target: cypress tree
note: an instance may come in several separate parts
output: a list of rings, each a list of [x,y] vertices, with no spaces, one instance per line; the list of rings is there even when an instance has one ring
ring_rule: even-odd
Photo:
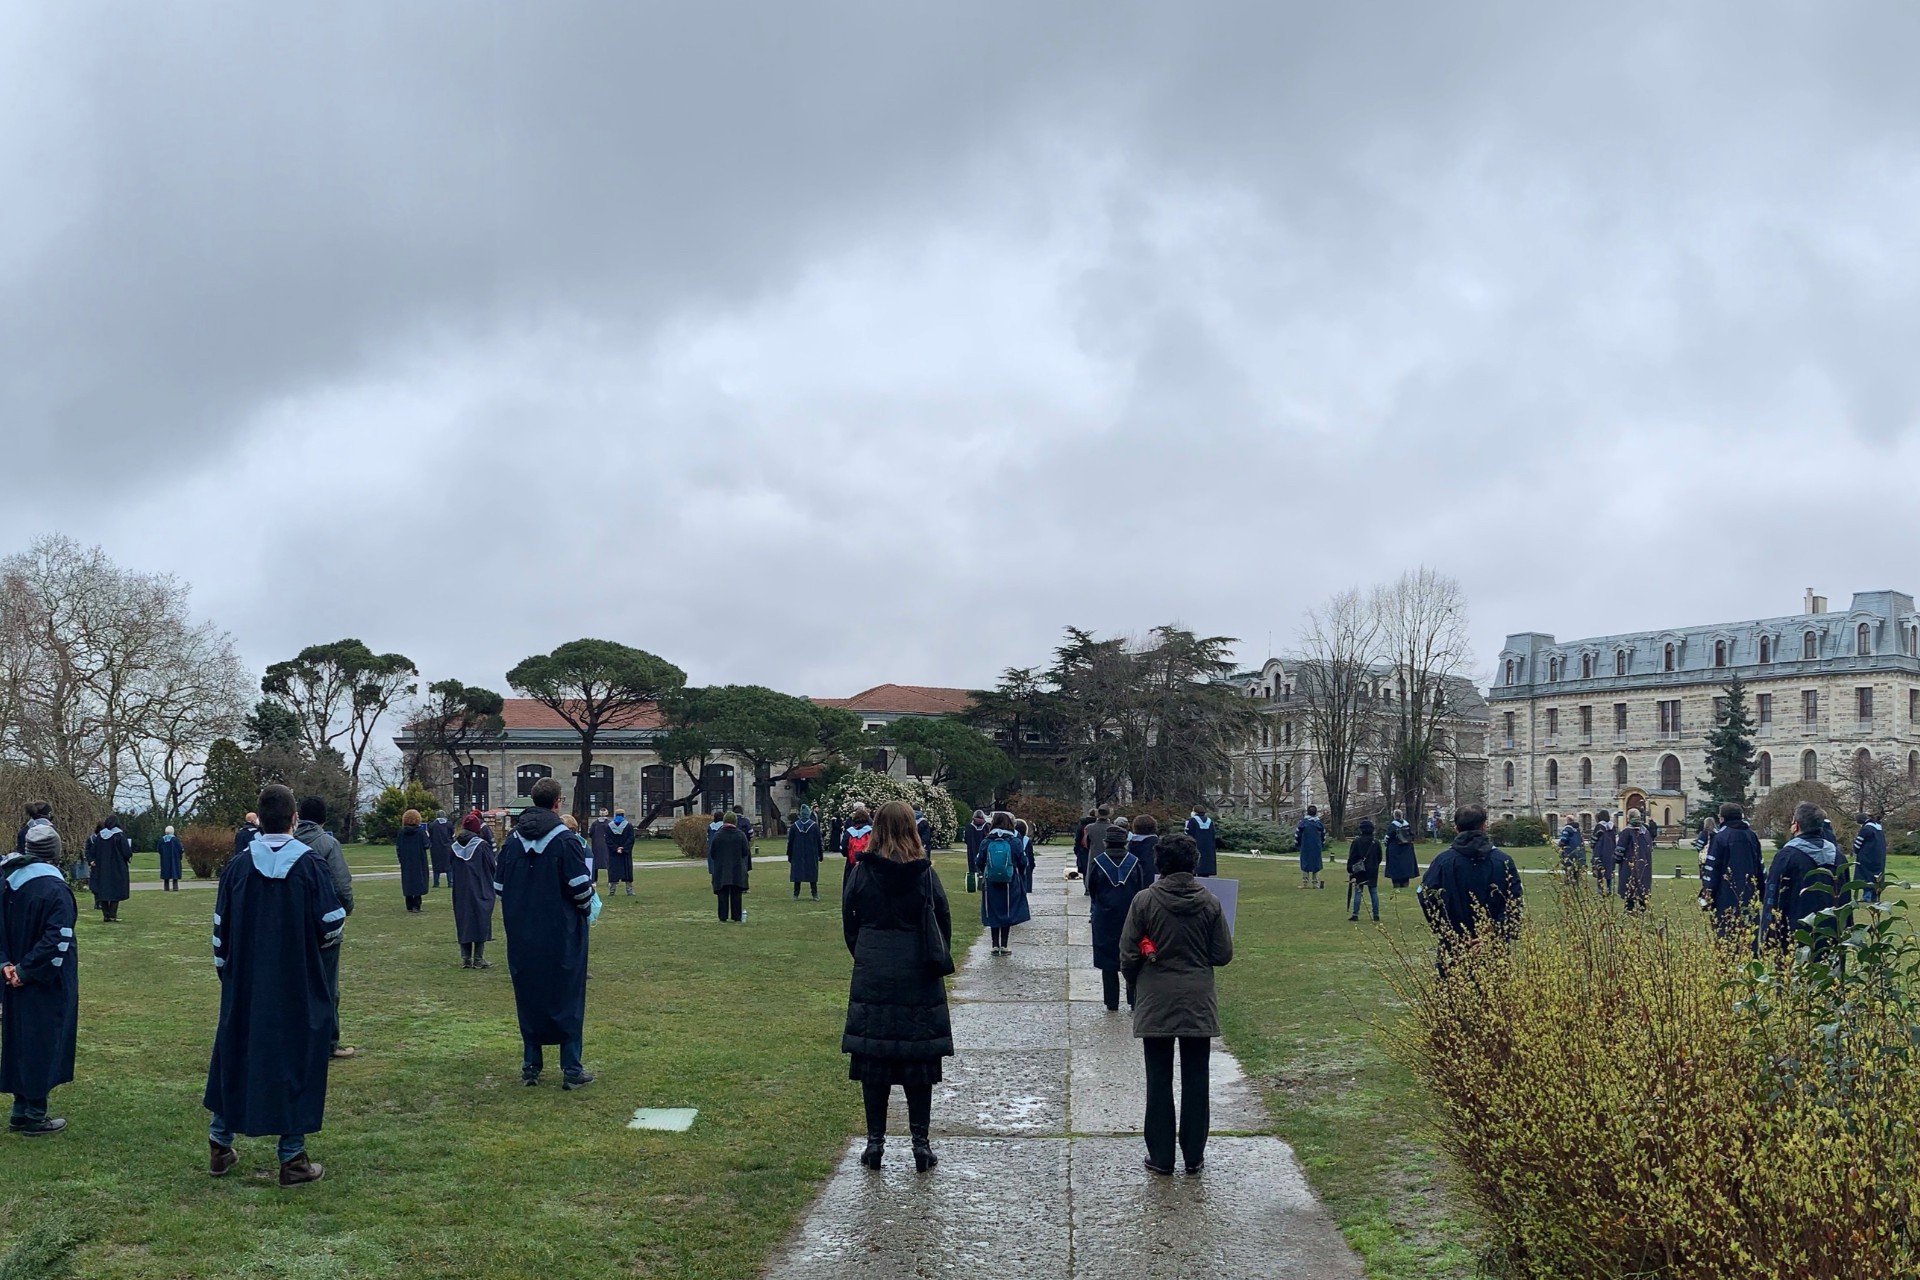
[[[1737,675],[1725,688],[1726,704],[1724,713],[1706,737],[1706,776],[1697,779],[1697,785],[1705,795],[1699,809],[1716,811],[1722,803],[1731,802],[1750,808],[1749,785],[1757,767],[1752,736],[1754,726],[1748,709],[1744,685]]]

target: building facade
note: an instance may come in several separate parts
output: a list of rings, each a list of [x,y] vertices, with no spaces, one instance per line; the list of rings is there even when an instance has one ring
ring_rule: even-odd
[[[1298,661],[1274,658],[1256,670],[1239,673],[1233,679],[1259,705],[1262,727],[1233,757],[1228,791],[1214,799],[1224,811],[1268,818],[1283,824],[1303,812],[1308,804],[1325,804],[1326,784],[1315,760],[1308,709],[1297,678]],[[1439,725],[1447,757],[1438,784],[1427,792],[1424,803],[1447,810],[1486,798],[1488,707],[1470,680],[1447,680],[1447,709]],[[1384,805],[1389,784],[1376,753],[1362,751],[1351,782],[1349,808],[1353,817],[1367,816]],[[1367,697],[1387,719],[1400,692],[1392,664],[1375,666]]]
[[[1772,618],[1559,642],[1550,634],[1527,632],[1508,636],[1488,698],[1492,715],[1490,802],[1497,814],[1539,816],[1554,825],[1569,814],[1588,824],[1596,811],[1639,808],[1666,828],[1685,821],[1705,771],[1706,734],[1717,724],[1727,684],[1737,675],[1744,682],[1758,750],[1754,789],[1763,798],[1774,786],[1804,780],[1830,783],[1859,752],[1897,764],[1920,781],[1920,621],[1910,594],[1885,590],[1856,593],[1846,613],[1829,612],[1825,598],[1808,592],[1801,613]]]

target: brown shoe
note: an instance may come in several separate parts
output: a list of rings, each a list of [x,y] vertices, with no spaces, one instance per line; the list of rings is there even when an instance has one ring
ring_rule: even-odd
[[[209,1142],[210,1155],[209,1170],[211,1176],[218,1177],[225,1175],[237,1162],[237,1154],[232,1147]]]
[[[292,1160],[282,1163],[279,1176],[279,1185],[284,1188],[297,1186],[319,1181],[324,1175],[324,1166],[312,1163],[304,1152]]]

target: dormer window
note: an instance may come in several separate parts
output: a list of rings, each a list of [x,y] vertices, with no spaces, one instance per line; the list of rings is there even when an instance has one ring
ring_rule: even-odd
[[[1616,651],[1615,673],[1618,678],[1627,675],[1628,659],[1626,650]]]
[[[1869,624],[1863,623],[1858,626],[1856,634],[1856,656],[1871,656],[1872,652],[1871,630]]]
[[[1811,660],[1817,657],[1818,642],[1816,633],[1808,630],[1803,637],[1803,660]]]
[[[1670,673],[1675,670],[1676,653],[1674,644],[1668,642],[1664,647],[1663,670]]]
[[[1715,667],[1725,667],[1727,663],[1727,645],[1725,641],[1716,641],[1714,663]]]
[[[1764,636],[1759,638],[1758,653],[1758,661],[1762,664],[1769,664],[1771,660],[1771,644],[1770,637]]]
[[[1583,654],[1581,661],[1581,679],[1590,679],[1593,674],[1593,658],[1591,654]]]
[[[1515,683],[1515,663],[1511,660],[1507,660],[1505,664],[1505,683],[1510,686]]]
[[[1558,681],[1560,673],[1560,659],[1556,657],[1550,658],[1549,667],[1549,682]]]

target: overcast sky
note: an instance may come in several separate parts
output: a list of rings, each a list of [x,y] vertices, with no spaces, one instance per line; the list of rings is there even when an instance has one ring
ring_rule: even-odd
[[[1065,624],[1134,632],[1170,619],[1285,651],[1317,599],[1428,562],[1465,583],[1483,670],[1509,630],[1574,636],[1794,612],[1804,589],[1920,588],[1912,534],[1920,389],[1920,7],[1885,4],[1531,4],[926,4],[86,3],[27,0],[0,20],[0,551],[57,530],[183,577],[256,667],[343,634],[411,655],[427,674],[496,685],[520,656],[590,634],[658,651],[702,682],[757,682],[827,696],[885,681],[973,686],[1047,655]]]

